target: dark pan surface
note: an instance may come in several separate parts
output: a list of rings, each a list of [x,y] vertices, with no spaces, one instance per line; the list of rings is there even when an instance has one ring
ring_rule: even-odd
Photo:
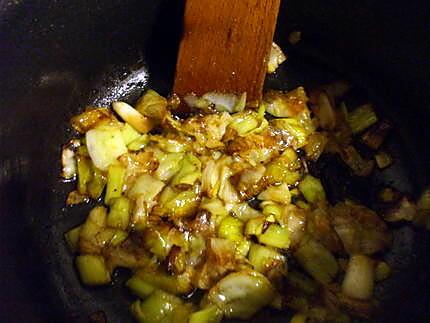
[[[167,95],[172,83],[181,18],[181,1],[139,1],[135,0],[83,1],[0,1],[0,207],[0,322],[87,322],[89,314],[100,310],[105,311],[109,322],[131,322],[127,307],[132,298],[120,284],[98,289],[89,289],[81,286],[72,265],[72,257],[62,239],[63,232],[83,221],[91,205],[64,208],[65,196],[74,184],[63,184],[58,178],[60,146],[73,135],[67,131],[69,118],[88,104],[104,105],[115,99],[123,98],[133,101],[148,85]],[[392,169],[379,173],[369,182],[348,178],[351,184],[342,191],[373,206],[373,194],[384,182],[415,195],[429,183],[430,161],[428,152],[429,132],[430,67],[427,61],[430,51],[426,44],[428,10],[418,1],[409,1],[407,7],[375,1],[307,0],[291,0],[282,5],[276,39],[287,51],[289,59],[276,76],[267,79],[267,87],[287,89],[303,84],[310,87],[340,77],[348,79],[356,85],[355,98],[369,98],[395,125],[396,131],[391,137],[387,148],[396,156],[396,164]],[[377,291],[384,301],[375,322],[426,322],[430,314],[430,263],[427,250],[430,245],[428,234],[412,228],[398,226],[395,230],[394,249],[386,258],[395,268],[394,276]],[[325,167],[316,168],[330,188],[337,186],[337,180],[344,173],[328,161]],[[287,322],[285,313],[268,311],[256,317],[254,321]],[[289,31],[296,28],[302,30],[304,40],[293,49],[285,41]],[[340,198],[338,188],[331,190],[333,199]],[[127,273],[119,272],[117,282],[122,281]]]

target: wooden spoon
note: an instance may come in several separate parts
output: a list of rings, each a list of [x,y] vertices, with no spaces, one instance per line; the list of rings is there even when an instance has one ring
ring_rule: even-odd
[[[184,32],[179,49],[174,86],[174,92],[180,96],[192,93],[200,95],[213,91],[240,94],[247,91],[247,101],[260,100],[262,96],[263,84],[267,69],[267,59],[270,51],[280,4],[280,0],[186,0],[184,22]]]

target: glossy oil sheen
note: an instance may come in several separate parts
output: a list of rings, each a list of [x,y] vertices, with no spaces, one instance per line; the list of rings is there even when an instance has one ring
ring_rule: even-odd
[[[0,1],[0,312],[0,322],[88,322],[88,315],[99,310],[105,311],[109,322],[132,322],[127,308],[132,298],[120,282],[127,276],[123,270],[119,273],[113,286],[94,289],[82,287],[73,268],[73,259],[63,240],[63,232],[83,221],[92,205],[65,208],[64,200],[74,184],[60,182],[60,147],[74,135],[68,130],[68,120],[89,104],[103,105],[120,98],[133,101],[148,85],[166,95],[172,85],[181,21],[181,1],[107,0],[103,1],[29,0]],[[371,197],[384,182],[416,195],[421,188],[429,184],[430,161],[428,151],[430,106],[428,27],[428,11],[424,1],[399,2],[370,0],[362,1],[342,0],[289,0],[283,2],[275,38],[283,48],[287,48],[288,60],[276,75],[268,77],[266,84],[268,88],[291,89],[298,85],[310,86],[343,76],[356,84],[358,97],[365,93],[395,125],[395,133],[391,135],[388,145],[396,159],[395,165],[368,181],[348,177],[347,172],[327,158],[312,171],[321,176],[333,201],[348,193],[371,205],[375,202]],[[394,264],[394,275],[377,290],[383,301],[376,322],[424,322],[429,316],[430,266],[427,249],[430,245],[428,234],[400,225],[395,231],[394,247],[387,259]],[[269,310],[259,313],[253,322],[286,322],[286,314]],[[287,43],[288,32],[297,28],[302,31],[303,40],[293,49]],[[343,185],[339,178],[346,178],[349,185]]]

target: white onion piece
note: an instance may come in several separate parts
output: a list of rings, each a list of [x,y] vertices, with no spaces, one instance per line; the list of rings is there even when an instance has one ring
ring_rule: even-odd
[[[106,171],[111,164],[116,161],[117,158],[128,151],[123,139],[122,134],[120,129],[113,127],[101,127],[89,130],[86,134],[86,141],[88,152],[94,165],[101,170]]]
[[[75,156],[75,150],[81,145],[81,141],[78,139],[71,139],[68,144],[63,147],[61,161],[62,159],[62,171],[61,176],[65,179],[72,179],[76,177],[77,173],[77,166]]]
[[[113,109],[123,120],[129,124],[134,128],[141,133],[145,133],[149,132],[152,128],[153,124],[150,119],[144,116],[130,105],[124,102],[114,102],[112,105]]]
[[[374,280],[375,280],[374,273],[374,265],[372,259],[364,255],[353,255],[348,263],[348,267],[342,285],[342,291],[345,295],[356,299],[363,300],[367,300],[371,298],[373,294]]]
[[[244,93],[239,97],[233,94],[228,94],[216,92],[210,92],[203,95],[202,98],[206,100],[215,105],[215,109],[218,111],[226,111],[230,113],[242,111],[245,107],[246,101],[246,93]]]
[[[267,67],[267,71],[269,74],[275,72],[279,65],[283,63],[286,59],[286,55],[283,53],[281,49],[277,44],[273,42],[272,45],[270,53]]]

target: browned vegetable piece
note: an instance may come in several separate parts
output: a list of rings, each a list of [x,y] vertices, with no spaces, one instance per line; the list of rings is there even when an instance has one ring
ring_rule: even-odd
[[[306,103],[307,103],[308,99],[305,91],[303,87],[299,87],[289,92],[283,93],[280,91],[269,90],[264,96],[263,100],[267,104],[266,111],[276,117],[294,117],[303,112],[308,110]]]
[[[89,201],[89,197],[86,195],[79,193],[76,189],[68,194],[66,202],[67,205],[73,205],[83,203],[85,203]]]
[[[379,169],[383,169],[389,167],[393,162],[393,160],[391,156],[386,152],[377,152],[379,153],[375,154],[374,158]]]
[[[389,132],[392,127],[390,123],[388,121],[384,120],[372,126],[369,130],[367,130],[361,137],[362,141],[369,147],[375,150],[379,148],[385,140]]]
[[[239,268],[240,262],[236,257],[235,252],[235,243],[226,239],[212,238],[209,240],[206,258],[206,262],[196,276],[196,287],[203,289],[208,289],[214,285],[221,277],[228,273],[236,270]]]
[[[392,238],[391,233],[385,223],[376,213],[362,205],[342,202],[337,204],[331,211],[333,220],[332,221],[333,226],[343,243],[345,250],[350,254],[355,254],[359,253],[369,255],[385,250],[391,246]]]
[[[323,129],[330,130],[334,129],[336,125],[336,114],[331,102],[328,96],[325,92],[321,92],[318,98],[317,104],[318,104],[314,111],[319,121],[320,125]]]
[[[116,120],[112,113],[110,109],[106,108],[99,108],[87,107],[86,111],[76,116],[74,116],[71,120],[72,127],[80,133],[84,133],[102,123],[102,122],[106,122]]]
[[[308,158],[313,161],[317,161],[319,157],[320,157],[324,150],[328,140],[325,134],[318,132],[311,134],[308,138],[308,142],[304,147],[304,149],[306,153],[307,158]]]
[[[343,251],[343,245],[338,235],[332,226],[330,220],[328,212],[322,208],[317,208],[308,215],[307,222],[307,231],[312,234],[313,237],[321,243],[329,250],[332,252],[338,252]]]
[[[384,219],[389,222],[395,222],[404,220],[408,221],[412,221],[415,219],[418,210],[416,205],[408,196],[403,196],[397,204],[383,215]]]
[[[400,192],[390,187],[386,187],[379,192],[379,198],[381,202],[388,203],[396,202],[397,201],[402,197]]]
[[[349,145],[345,147],[341,150],[340,155],[343,161],[351,168],[355,175],[365,177],[370,175],[373,170],[374,166],[374,161],[364,159],[354,147]]]

